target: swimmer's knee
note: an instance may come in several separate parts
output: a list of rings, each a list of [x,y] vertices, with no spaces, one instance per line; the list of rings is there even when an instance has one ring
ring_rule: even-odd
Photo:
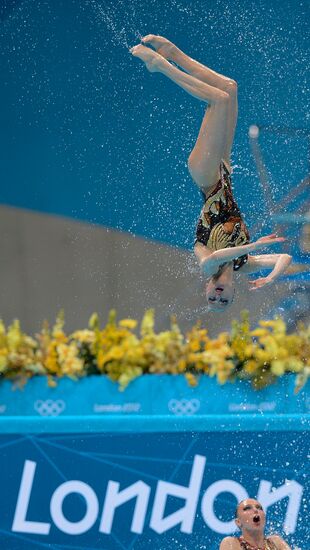
[[[237,94],[238,88],[237,82],[236,81],[232,79],[228,79],[226,84],[225,87],[225,91],[229,96],[233,96]]]
[[[223,107],[224,107],[229,104],[230,97],[231,97],[229,93],[228,92],[224,90],[216,89],[216,91],[213,98],[211,100],[207,91],[206,92],[205,98],[207,102],[210,106],[213,105],[219,105]]]

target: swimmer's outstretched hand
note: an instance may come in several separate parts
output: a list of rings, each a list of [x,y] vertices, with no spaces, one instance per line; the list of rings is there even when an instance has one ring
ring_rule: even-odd
[[[274,280],[268,277],[261,277],[263,278],[259,278],[253,281],[249,281],[250,291],[255,290],[257,290],[265,286],[270,286],[274,281]]]
[[[284,237],[278,236],[276,235],[278,234],[274,233],[260,238],[256,241],[252,243],[254,247],[254,250],[260,249],[275,244],[287,241],[288,240]]]

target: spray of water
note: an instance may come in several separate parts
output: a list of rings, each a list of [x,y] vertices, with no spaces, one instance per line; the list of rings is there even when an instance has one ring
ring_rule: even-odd
[[[117,21],[116,12],[119,4],[124,7],[121,2],[116,2],[113,7],[113,12],[111,7],[106,5],[104,7],[95,0],[89,0],[88,3],[92,8],[96,16],[98,23],[104,23],[113,36],[113,40],[116,45],[124,46],[126,49],[130,49],[131,46],[128,39],[125,28],[118,25]],[[136,40],[141,40],[142,34],[138,30],[134,29],[130,29],[131,33],[138,39]],[[135,20],[136,16],[134,7],[133,5],[130,19]]]

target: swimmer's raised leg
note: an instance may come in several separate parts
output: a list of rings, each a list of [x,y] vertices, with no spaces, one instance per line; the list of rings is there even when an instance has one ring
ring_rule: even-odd
[[[227,128],[227,141],[223,158],[230,167],[230,155],[236,127],[238,112],[237,89],[237,83],[233,80],[214,71],[208,67],[198,62],[187,55],[183,52],[174,44],[164,37],[150,34],[141,39],[141,43],[151,46],[161,55],[168,60],[172,61],[191,75],[205,83],[217,88],[228,93],[229,97]]]
[[[212,86],[228,92],[237,85],[233,80],[214,71],[208,67],[198,62],[190,57],[180,50],[177,46],[167,39],[161,36],[149,34],[142,38],[141,42],[146,45],[152,46],[157,52],[169,61],[173,61],[187,72],[196,78]]]
[[[229,94],[198,79],[186,73],[174,66],[162,56],[155,51],[142,45],[138,45],[131,49],[132,55],[140,58],[146,65],[149,71],[162,73],[192,96],[206,102],[209,105],[206,113],[194,148],[189,159],[189,167],[191,175],[199,187],[205,190],[215,185],[219,177],[219,167],[222,159],[225,158],[225,152],[227,145],[227,133],[228,129],[227,125],[230,99]]]
[[[150,72],[159,72],[163,74],[173,81],[191,95],[210,104],[213,104],[227,98],[228,94],[215,87],[211,86],[192,76],[182,71],[170,63],[162,56],[153,50],[140,44],[130,49],[133,56],[140,58],[145,64],[147,68]]]

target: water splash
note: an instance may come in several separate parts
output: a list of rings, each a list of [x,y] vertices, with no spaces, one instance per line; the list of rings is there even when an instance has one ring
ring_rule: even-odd
[[[89,5],[91,6],[96,15],[97,20],[99,23],[104,22],[106,26],[113,36],[113,40],[116,45],[124,46],[126,49],[130,49],[131,45],[129,44],[129,40],[124,27],[120,28],[117,22],[117,18],[111,7],[106,5],[104,7],[95,0],[88,0]],[[132,30],[132,34],[140,41],[143,35],[137,30]],[[135,8],[136,7],[132,6],[132,13],[131,15],[134,20],[136,17]],[[114,10],[117,10],[118,3],[122,5],[122,2],[117,2],[113,7]]]

